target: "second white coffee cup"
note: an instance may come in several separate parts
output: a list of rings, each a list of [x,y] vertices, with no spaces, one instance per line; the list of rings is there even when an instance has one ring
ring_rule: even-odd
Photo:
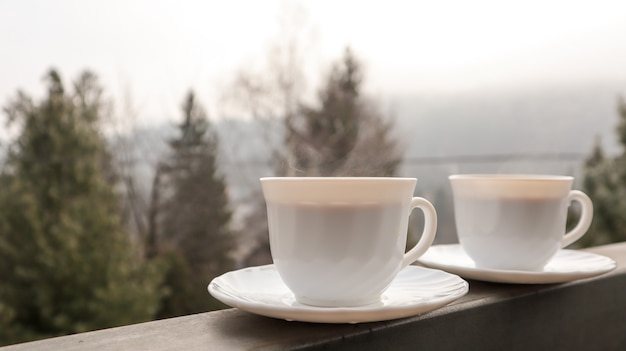
[[[422,198],[413,196],[417,178],[306,177],[261,178],[262,189],[267,205],[271,255],[279,274],[298,302],[310,305],[329,307],[346,307],[366,305],[380,301],[381,295],[401,269],[418,259],[431,245],[436,232],[437,222],[436,212],[431,203]],[[409,213],[418,207],[424,212],[425,224],[420,241],[405,254]]]
[[[455,217],[459,242],[466,252],[474,261],[479,268],[528,271],[537,271],[542,269],[561,248],[571,244],[583,236],[590,226],[593,215],[593,205],[588,196],[581,191],[571,190],[574,178],[567,176],[535,175],[512,175],[484,174],[482,175],[453,175],[449,177],[453,193]],[[572,201],[580,202],[582,210],[579,221],[571,231],[565,233],[568,208]]]

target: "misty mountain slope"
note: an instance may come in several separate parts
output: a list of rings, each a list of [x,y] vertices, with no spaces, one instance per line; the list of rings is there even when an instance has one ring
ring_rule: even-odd
[[[400,175],[418,177],[418,193],[433,194],[443,187],[447,189],[447,175],[455,173],[503,172],[571,174],[579,177],[582,157],[590,152],[595,137],[599,135],[608,154],[620,151],[614,130],[617,122],[616,104],[619,92],[626,89],[626,83],[575,86],[558,89],[526,90],[430,96],[399,97],[389,101],[395,116],[395,133],[405,149],[405,160]],[[259,177],[274,175],[271,161],[273,148],[280,147],[282,141],[280,121],[265,121],[225,118],[212,122],[220,137],[220,153],[219,160],[222,173],[226,176],[230,194],[236,207],[250,200],[250,196],[259,196],[260,186],[258,182]],[[136,156],[138,173],[143,191],[148,191],[156,158],[167,150],[166,140],[174,131],[174,123],[135,130],[134,138],[141,147]],[[454,162],[453,158],[441,163],[423,162],[423,158],[512,154],[531,155],[545,153],[577,153],[579,158],[535,160],[516,159],[502,162]]]
[[[617,151],[617,142],[614,130],[617,120],[616,106],[619,92],[626,89],[625,84],[610,84],[586,87],[574,87],[529,91],[507,91],[490,94],[485,93],[463,94],[433,97],[400,98],[395,100],[399,126],[411,141],[408,156],[464,155],[473,154],[559,152],[572,152],[585,153],[590,150],[596,135],[602,136],[604,145],[610,153]]]

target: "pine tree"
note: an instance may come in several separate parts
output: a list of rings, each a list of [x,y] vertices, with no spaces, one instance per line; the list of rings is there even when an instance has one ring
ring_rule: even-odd
[[[343,58],[333,66],[322,88],[318,93],[319,107],[314,107],[303,105],[299,113],[286,116],[284,121],[287,133],[286,140],[287,154],[280,159],[282,168],[278,173],[291,175],[326,176],[393,176],[401,160],[396,144],[391,135],[392,124],[378,112],[376,104],[361,95],[361,87],[363,80],[362,65],[352,53],[350,49],[346,49]]]
[[[72,94],[67,93],[58,72],[51,70],[47,76],[48,94],[44,101],[36,103],[23,92],[5,108],[10,123],[17,124],[21,131],[10,149],[0,179],[0,313],[0,343],[9,343],[146,321],[154,317],[161,297],[160,274],[155,266],[145,264],[123,227],[120,215],[120,202],[114,187],[114,168],[99,127],[104,111],[102,91],[94,74],[86,72],[74,83]]]
[[[619,121],[616,129],[620,141],[624,150],[621,155],[614,157],[606,157],[598,138],[595,143],[592,152],[585,162],[583,188],[593,201],[594,207],[594,218],[589,231],[579,242],[579,246],[593,246],[626,240],[626,117],[626,105],[622,99],[618,104]]]
[[[160,313],[161,317],[200,312],[223,307],[208,295],[206,288],[210,280],[220,274],[233,268],[233,262],[230,256],[233,248],[234,239],[229,226],[231,215],[229,208],[225,181],[218,171],[217,164],[218,138],[216,132],[212,130],[203,108],[196,102],[194,94],[190,91],[183,105],[183,121],[178,127],[179,136],[169,141],[171,156],[164,164],[163,179],[164,193],[170,193],[161,206],[161,225],[163,242],[161,251],[167,252],[172,265],[168,279],[171,294]]]

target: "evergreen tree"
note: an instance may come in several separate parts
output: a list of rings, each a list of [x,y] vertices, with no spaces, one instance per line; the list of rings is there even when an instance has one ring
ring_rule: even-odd
[[[591,154],[585,162],[583,188],[593,201],[594,205],[594,217],[589,232],[580,240],[579,245],[584,246],[593,246],[626,240],[626,117],[626,105],[622,99],[618,104],[619,122],[616,130],[620,141],[624,149],[621,154],[615,157],[605,157],[599,138],[595,143]]]
[[[376,105],[361,95],[361,87],[363,80],[362,65],[347,48],[341,61],[334,64],[322,88],[318,93],[319,107],[314,107],[303,105],[299,113],[287,115],[285,119],[287,154],[280,159],[282,167],[279,174],[318,176],[393,176],[401,160],[396,143],[390,134],[392,126],[377,110]]]
[[[137,249],[124,231],[120,216],[119,199],[114,190],[113,167],[99,128],[103,113],[102,89],[93,74],[86,72],[74,83],[72,94],[67,93],[58,72],[51,70],[47,76],[48,94],[44,101],[36,103],[23,92],[5,108],[10,123],[18,124],[20,131],[7,156],[5,166],[0,175],[0,316],[0,343],[10,343],[146,321],[154,318],[161,295],[159,287],[161,277],[155,266],[144,264]]]
[[[183,121],[178,127],[179,136],[169,141],[171,155],[164,165],[163,178],[164,194],[168,194],[161,207],[161,230],[163,241],[161,248],[170,258],[171,266],[168,281],[171,295],[166,301],[159,316],[164,317],[212,310],[223,306],[209,296],[206,287],[211,279],[233,268],[233,262],[230,256],[233,249],[234,238],[229,227],[231,215],[229,208],[225,181],[218,171],[217,164],[218,138],[216,132],[212,130],[205,112],[195,99],[193,92],[189,92],[183,105]]]

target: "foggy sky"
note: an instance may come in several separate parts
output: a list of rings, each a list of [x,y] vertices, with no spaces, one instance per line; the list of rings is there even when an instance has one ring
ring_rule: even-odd
[[[324,70],[328,61],[339,57],[347,44],[364,60],[367,73],[366,90],[378,96],[447,92],[592,81],[626,79],[626,1],[522,1],[515,5],[501,1],[211,1],[94,0],[90,1],[2,0],[0,5],[0,101],[3,106],[18,88],[39,96],[43,93],[42,77],[49,67],[58,67],[66,81],[76,77],[82,69],[89,68],[100,76],[106,89],[118,104],[129,95],[140,123],[169,120],[178,114],[180,102],[190,86],[198,91],[198,96],[213,111],[221,89],[241,67],[261,66],[271,42],[289,35],[279,24],[279,19],[307,24],[304,38],[308,52],[305,60],[313,75]]]

